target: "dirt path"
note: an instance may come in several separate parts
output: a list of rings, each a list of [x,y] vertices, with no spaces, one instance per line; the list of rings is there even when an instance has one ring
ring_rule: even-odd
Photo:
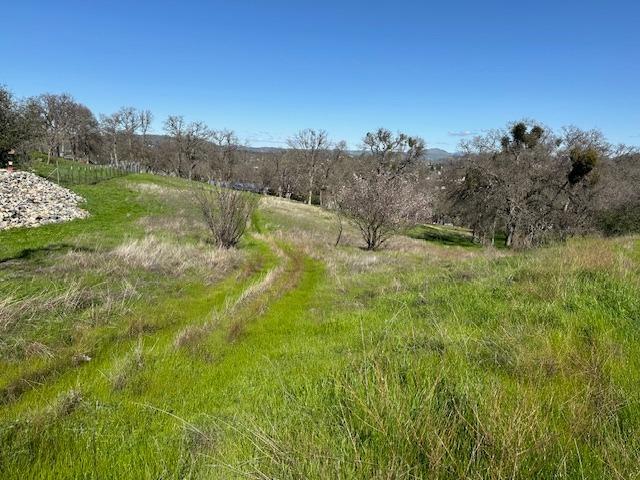
[[[92,385],[97,378],[103,380],[104,372],[108,372],[134,348],[136,340],[143,339],[145,344],[153,344],[155,349],[161,348],[172,354],[176,336],[182,328],[211,324],[211,331],[201,330],[207,335],[223,335],[228,345],[225,349],[225,355],[231,352],[244,334],[247,326],[269,310],[270,304],[296,288],[304,272],[304,255],[285,244],[266,236],[260,236],[260,241],[267,245],[278,261],[272,268],[261,268],[249,275],[242,283],[247,286],[238,290],[231,280],[207,290],[198,299],[191,296],[167,300],[164,305],[158,306],[147,315],[154,315],[161,311],[178,313],[187,310],[185,306],[189,305],[189,311],[193,311],[195,303],[201,305],[195,310],[202,312],[195,318],[183,318],[174,325],[149,334],[143,334],[141,338],[115,339],[114,345],[103,345],[98,353],[86,363],[77,361],[70,356],[59,359],[46,367],[19,378],[0,389],[0,406],[5,407],[16,405],[18,412],[24,396],[28,405],[35,397],[40,405],[44,399],[51,399],[70,383],[70,379],[75,378],[77,383]]]

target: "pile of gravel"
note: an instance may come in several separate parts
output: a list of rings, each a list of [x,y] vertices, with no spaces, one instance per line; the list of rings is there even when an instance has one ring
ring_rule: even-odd
[[[0,170],[0,230],[9,228],[22,227],[32,227],[50,223],[62,222],[87,217],[88,213],[77,206],[83,199],[71,191],[34,174],[23,172],[16,172],[10,173]]]

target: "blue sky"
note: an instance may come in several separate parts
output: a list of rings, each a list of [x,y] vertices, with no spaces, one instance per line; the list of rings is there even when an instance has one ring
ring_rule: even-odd
[[[573,123],[584,128],[601,128],[612,141],[640,145],[640,4],[636,1],[464,1],[426,2],[230,0],[226,2],[152,2],[24,1],[5,2],[0,37],[0,81],[20,97],[46,92],[69,92],[97,113],[109,113],[124,105],[151,109],[156,117],[154,129],[160,132],[165,116],[180,113],[190,120],[204,120],[213,128],[233,128],[249,144],[277,146],[294,131],[307,127],[324,128],[336,139],[345,139],[355,148],[366,131],[382,126],[425,137],[428,146],[454,150],[462,137],[524,117],[535,118],[554,128]]]

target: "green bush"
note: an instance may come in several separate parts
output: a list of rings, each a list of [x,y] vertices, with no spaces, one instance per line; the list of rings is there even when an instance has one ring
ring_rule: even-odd
[[[640,203],[631,203],[619,207],[601,212],[598,216],[597,223],[599,231],[608,236],[615,236],[640,232]]]

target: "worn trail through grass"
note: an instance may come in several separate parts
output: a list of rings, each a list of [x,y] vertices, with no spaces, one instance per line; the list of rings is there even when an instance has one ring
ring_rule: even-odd
[[[98,441],[101,452],[115,452],[126,463],[127,454],[121,448],[133,448],[133,443],[122,442],[116,432],[141,429],[166,441],[155,445],[152,458],[165,455],[167,466],[159,468],[166,473],[178,464],[171,453],[176,441],[183,441],[183,425],[191,425],[191,416],[220,415],[236,392],[233,385],[247,381],[243,376],[256,370],[251,364],[264,362],[276,350],[283,349],[289,337],[277,331],[296,327],[290,323],[282,324],[281,313],[297,302],[302,310],[321,274],[321,265],[287,243],[258,234],[251,244],[257,252],[242,270],[221,283],[208,288],[193,284],[181,291],[179,297],[165,299],[154,307],[130,313],[138,325],[143,325],[137,335],[127,333],[113,337],[112,342],[91,353],[91,361],[80,364],[69,363],[40,373],[37,383],[28,378],[20,378],[4,387],[6,401],[3,418],[24,418],[26,422],[15,426],[15,435],[26,434],[35,424],[47,431],[50,427],[59,435],[60,418],[50,426],[45,418],[55,405],[68,403],[74,398],[82,398],[82,405],[94,405],[93,412],[79,410],[75,415],[88,415],[94,425],[92,434],[87,436],[73,429],[73,435],[65,439],[74,450],[95,449]],[[37,448],[36,460],[18,455],[10,460],[34,472],[50,471],[51,478],[69,473],[69,459],[63,456],[52,459],[46,448]],[[71,471],[77,475],[90,469],[105,471],[96,464],[103,461],[107,470],[109,455],[98,458],[78,456]],[[137,471],[148,468],[131,459],[129,467]],[[273,330],[266,343],[261,332]],[[46,443],[48,435],[44,433],[37,442]],[[104,434],[95,434],[95,428],[101,428]],[[191,469],[198,463],[189,462]]]

